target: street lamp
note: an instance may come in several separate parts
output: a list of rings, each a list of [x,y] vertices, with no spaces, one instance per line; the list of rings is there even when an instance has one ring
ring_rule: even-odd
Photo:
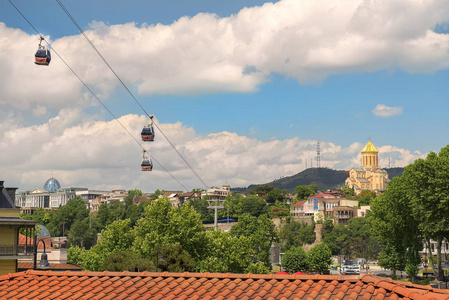
[[[34,260],[33,269],[35,270],[38,268],[48,268],[52,266],[49,264],[46,252],[46,248],[45,243],[43,239],[39,239],[35,244],[34,249]],[[44,251],[41,256],[41,260],[38,265],[36,265],[37,261],[37,245],[40,243],[38,242],[42,242],[44,246]]]

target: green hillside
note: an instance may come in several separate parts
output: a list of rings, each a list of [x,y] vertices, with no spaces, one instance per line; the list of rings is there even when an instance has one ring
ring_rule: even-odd
[[[263,184],[271,184],[275,189],[285,190],[291,193],[295,191],[296,186],[303,185],[315,184],[318,186],[318,190],[323,191],[330,189],[335,189],[343,186],[346,179],[350,171],[336,170],[325,168],[309,168],[295,175],[281,178],[271,182],[265,183]],[[401,175],[404,169],[402,168],[385,168],[389,175],[389,179]],[[232,192],[243,193],[247,193],[259,185],[264,185],[262,184],[253,184],[245,188],[232,188]]]

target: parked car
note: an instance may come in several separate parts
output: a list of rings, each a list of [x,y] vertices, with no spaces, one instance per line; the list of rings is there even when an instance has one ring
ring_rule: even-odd
[[[345,268],[344,269],[343,274],[346,275],[360,275],[360,271],[359,266],[355,265],[347,265],[343,267]]]

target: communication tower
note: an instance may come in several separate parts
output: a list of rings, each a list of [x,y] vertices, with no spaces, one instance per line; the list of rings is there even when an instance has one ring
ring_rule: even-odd
[[[317,168],[320,168],[320,143],[318,140],[317,145],[317,159],[316,157],[317,161]]]

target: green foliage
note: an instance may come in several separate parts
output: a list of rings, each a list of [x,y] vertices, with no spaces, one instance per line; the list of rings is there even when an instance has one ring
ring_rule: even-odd
[[[274,189],[272,185],[268,184],[264,184],[266,185],[260,185],[255,187],[250,193],[252,195],[256,195],[262,197],[266,196],[268,193]]]
[[[164,193],[164,190],[161,190],[157,189],[154,193],[150,194],[150,198],[154,200],[158,199],[160,195],[161,197]]]
[[[133,249],[144,257],[151,257],[157,245],[168,244],[180,244],[185,251],[187,251],[194,259],[204,256],[205,247],[205,228],[202,224],[200,215],[189,205],[184,205],[179,208],[173,207],[167,198],[161,198],[152,202],[146,207],[141,219],[139,219],[134,229],[135,238],[133,246]]]
[[[376,194],[374,191],[366,190],[362,190],[362,191],[356,198],[357,201],[359,201],[359,206],[365,206],[370,205],[370,203],[375,197],[376,199]]]
[[[246,268],[244,273],[261,274],[269,274],[270,272],[270,268],[267,267],[264,263],[259,261],[259,262],[248,264],[250,265]]]
[[[354,199],[355,195],[355,193],[354,189],[346,186],[345,186],[341,188],[342,196],[343,198],[350,199]]]
[[[274,190],[269,191],[265,199],[267,203],[272,204],[276,203],[276,201],[280,201],[278,202],[283,203],[285,202],[285,197],[287,194],[288,193],[284,190],[272,189]]]
[[[51,219],[47,226],[52,236],[63,236],[63,227],[65,232],[64,234],[67,235],[67,233],[70,229],[73,224],[78,220],[83,220],[89,216],[89,211],[86,206],[85,202],[80,197],[76,197],[76,198],[69,200],[66,205],[62,206],[53,212]]]
[[[331,266],[332,262],[332,259],[331,261],[332,254],[330,249],[324,244],[319,244],[315,246],[309,251],[308,256],[309,266],[314,270],[322,274],[324,271],[328,270],[330,264]]]
[[[195,262],[189,253],[182,249],[181,245],[177,244],[165,244],[157,246],[156,250],[153,252],[154,260],[157,264],[157,271],[179,272],[192,271],[194,266]],[[156,268],[152,269],[155,270]]]
[[[210,209],[207,208],[208,204],[207,200],[197,198],[199,199],[191,199],[189,200],[189,204],[193,207],[195,211],[201,215],[201,219],[202,223],[213,223],[214,221],[214,211]]]
[[[302,247],[291,247],[288,251],[287,250],[282,258],[282,265],[288,273],[294,273],[300,271],[304,272],[305,271],[309,268],[308,256],[307,254]]]
[[[303,223],[291,221],[281,229],[279,235],[283,250],[286,251],[292,247],[298,247],[302,246],[306,244],[310,244],[314,242],[316,238],[314,230],[314,224],[310,225]]]
[[[347,226],[340,224],[333,227],[332,231],[328,232],[324,235],[322,240],[323,244],[327,245],[331,251],[333,255],[338,255],[343,254],[341,255],[351,256],[351,251],[349,237],[349,230]]]
[[[82,248],[88,249],[92,247],[95,241],[96,237],[96,230],[90,226],[90,219],[91,218],[87,217],[81,220],[76,220],[72,225],[67,235],[68,239],[68,246],[76,245]]]
[[[272,218],[276,218],[289,217],[290,215],[290,205],[288,204],[283,204],[282,202],[278,201],[276,201],[274,206],[271,206],[269,209],[269,213],[271,217]]]
[[[20,219],[34,220],[40,222],[38,223],[45,226],[48,224],[49,224],[52,218],[53,211],[49,211],[45,210],[42,208],[38,208],[34,213],[33,215],[29,214],[20,214]]]
[[[317,186],[316,184],[312,184],[310,185],[300,185],[295,188],[295,194],[297,195],[296,199],[299,200],[305,200],[310,196],[316,193],[317,193]]]
[[[267,214],[268,208],[264,199],[254,195],[250,195],[246,197],[240,194],[233,196],[228,196],[224,205],[229,210],[230,218],[239,218],[243,214],[248,213],[252,215],[257,217],[263,214]]]
[[[126,271],[136,272],[149,271],[154,271],[154,265],[147,259],[142,258],[141,256],[135,253],[128,251],[122,251],[116,252],[110,254],[106,259],[99,269],[101,271],[115,271],[119,272]]]
[[[385,246],[379,257],[379,264],[385,268],[393,270],[404,270],[407,263],[407,259],[418,255],[422,247],[422,238],[418,229],[418,225],[412,215],[412,208],[406,194],[408,186],[404,184],[404,177],[395,177],[390,182],[387,189],[384,194],[374,199],[371,204],[372,215],[367,219],[371,225],[373,233],[378,236],[380,240]]]
[[[238,223],[232,226],[230,230],[231,235],[238,237],[243,236],[250,238],[252,247],[255,253],[254,260],[263,262],[265,266],[270,267],[269,252],[271,245],[277,240],[277,236],[274,223],[265,214],[258,217],[255,217],[248,214],[243,214],[240,218]]]
[[[206,257],[197,263],[196,268],[197,272],[211,272],[224,273],[228,272],[233,273],[243,273],[247,271],[249,266],[254,262],[253,256],[256,254],[253,247],[251,238],[244,236],[233,236],[228,232],[219,231],[207,232],[207,249],[208,249]]]

